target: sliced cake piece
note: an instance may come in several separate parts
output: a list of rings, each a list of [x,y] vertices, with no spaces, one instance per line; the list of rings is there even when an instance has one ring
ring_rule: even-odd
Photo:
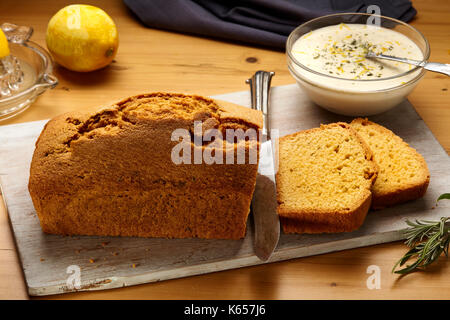
[[[424,159],[418,152],[387,128],[365,119],[358,118],[352,121],[351,125],[366,142],[374,155],[374,159],[379,167],[378,177],[372,189],[373,196],[372,205],[372,209],[379,209],[422,197],[426,192],[429,182],[430,174],[426,163]]]
[[[278,205],[277,211],[285,233],[328,233],[353,231],[361,226],[370,207],[371,201],[371,189],[377,174],[377,168],[369,148],[353,129],[347,123],[335,123],[285,136],[279,139],[279,168],[276,176]]]

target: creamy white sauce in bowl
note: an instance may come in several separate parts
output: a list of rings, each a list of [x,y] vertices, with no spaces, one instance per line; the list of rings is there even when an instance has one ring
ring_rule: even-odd
[[[348,20],[349,16],[358,16],[359,21],[363,22],[370,15],[360,14],[338,14],[318,18],[310,21],[297,28],[289,37],[287,45],[288,65],[290,71],[299,84],[314,102],[323,107],[336,113],[352,116],[366,116],[383,112],[402,102],[412,90],[425,72],[420,68],[396,62],[377,59],[371,59],[364,57],[369,50],[374,52],[420,60],[428,60],[429,50],[427,41],[417,30],[402,22],[390,18],[380,17],[388,22],[391,28],[379,27],[362,23],[336,22]],[[330,19],[330,25],[323,24]]]

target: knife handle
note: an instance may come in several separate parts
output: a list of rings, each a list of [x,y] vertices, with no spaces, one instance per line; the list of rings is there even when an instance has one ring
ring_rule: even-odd
[[[270,129],[269,118],[268,119],[269,112],[270,90],[271,80],[275,73],[273,72],[261,71],[257,71],[252,77],[245,82],[250,85],[251,89],[251,103],[252,109],[258,110],[263,113],[263,128],[262,132],[264,136],[269,136]]]

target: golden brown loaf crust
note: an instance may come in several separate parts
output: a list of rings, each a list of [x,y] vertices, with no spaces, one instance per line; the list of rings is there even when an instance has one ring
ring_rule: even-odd
[[[262,117],[259,112],[235,105],[198,96],[162,93],[153,93],[131,97],[110,106],[88,113],[73,112],[61,115],[49,121],[42,132],[37,142],[30,169],[29,190],[43,230],[47,233],[69,235],[96,235],[182,238],[190,237],[235,239],[242,238],[245,234],[246,223],[257,174],[257,164],[189,164],[174,164],[171,159],[172,148],[180,142],[171,140],[171,134],[176,129],[185,128],[193,135],[193,120],[201,120],[210,128],[215,128],[223,132],[227,129],[259,129],[262,125]],[[258,148],[258,142],[241,140],[232,142],[223,142],[221,146],[223,152],[244,145],[247,155]],[[195,148],[203,150],[211,147],[205,143],[201,148],[188,143],[193,155]]]
[[[323,233],[346,232],[355,230],[361,226],[370,207],[371,199],[371,188],[377,176],[377,167],[372,159],[372,155],[366,144],[348,124],[342,123],[335,123],[299,132],[280,138],[279,143],[279,168],[276,176],[278,205],[277,211],[285,233]]]
[[[367,119],[357,118],[352,121],[351,125],[366,142],[374,155],[374,159],[379,167],[379,172],[378,177],[372,189],[373,198],[372,201],[372,209],[380,209],[391,206],[422,197],[426,193],[430,178],[430,174],[426,163],[423,157],[398,136],[390,130]]]

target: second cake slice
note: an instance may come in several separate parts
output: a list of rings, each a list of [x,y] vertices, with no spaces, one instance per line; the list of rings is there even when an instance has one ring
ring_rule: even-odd
[[[296,133],[280,138],[279,143],[279,168],[276,176],[277,184],[278,213],[285,233],[319,233],[346,232],[355,230],[361,226],[370,207],[371,201],[371,189],[377,175],[377,167],[372,158],[372,154],[364,142],[350,126],[344,123],[335,123]]]
[[[423,157],[398,136],[388,129],[366,119],[359,118],[352,121],[350,125],[355,129],[368,145],[374,155],[374,159],[379,167],[379,172],[378,177],[372,189],[373,196],[372,205],[372,209],[380,209],[391,206],[422,197],[426,193],[430,178],[430,174],[426,163]]]

